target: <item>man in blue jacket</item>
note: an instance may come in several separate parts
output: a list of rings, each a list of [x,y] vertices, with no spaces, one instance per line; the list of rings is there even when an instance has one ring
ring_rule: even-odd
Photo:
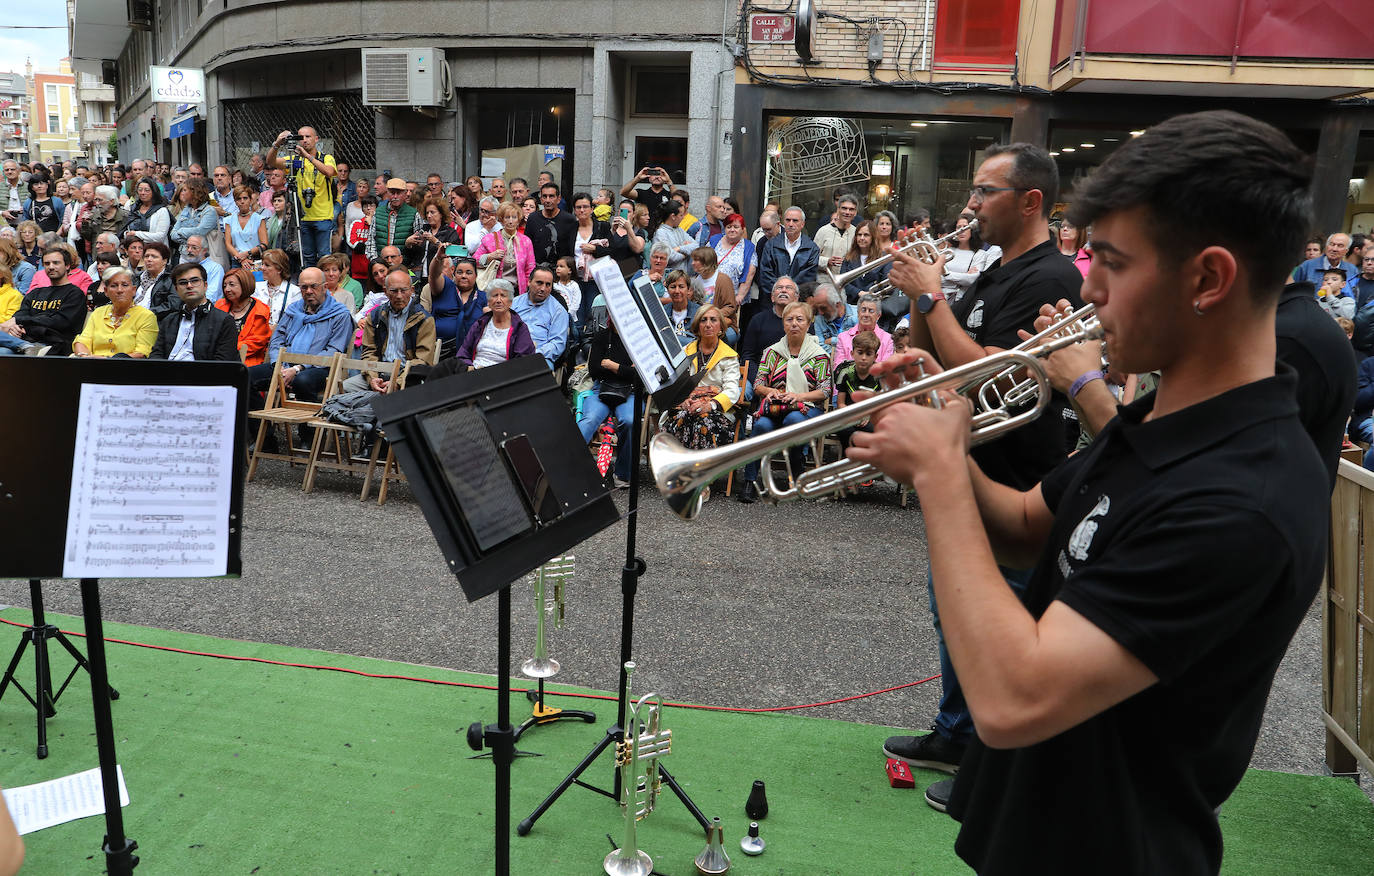
[[[316,268],[307,268],[301,271],[299,285],[302,297],[288,306],[280,319],[270,342],[267,361],[249,368],[251,384],[255,391],[265,390],[271,380],[274,365],[283,349],[295,353],[324,356],[347,351],[349,337],[355,327],[348,309],[325,289],[323,272]],[[283,369],[282,374],[288,388],[300,400],[318,401],[328,375],[328,369],[323,367],[293,365]],[[249,400],[261,406],[255,395]]]
[[[1323,272],[1329,268],[1342,270],[1345,274],[1347,282],[1355,277],[1359,270],[1356,265],[1344,260],[1350,246],[1350,235],[1338,232],[1328,236],[1324,253],[1312,259],[1308,259],[1295,268],[1291,278],[1292,282],[1305,282],[1312,283],[1314,287],[1321,287]]]
[[[759,281],[759,301],[771,300],[773,285],[778,278],[784,276],[790,277],[798,286],[816,281],[820,250],[813,240],[804,232],[805,216],[800,207],[792,206],[785,211],[783,217],[783,232],[760,244],[758,273]]]

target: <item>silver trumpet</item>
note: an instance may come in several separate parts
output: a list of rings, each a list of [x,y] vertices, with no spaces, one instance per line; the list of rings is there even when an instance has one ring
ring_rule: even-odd
[[[1036,420],[1051,400],[1051,386],[1041,359],[1070,345],[1100,338],[1102,331],[1090,305],[1067,316],[1012,349],[899,386],[853,404],[759,436],[705,450],[691,451],[665,432],[656,433],[649,446],[649,462],[657,485],[677,515],[692,520],[702,508],[705,488],[717,478],[751,461],[761,460],[762,496],[773,503],[824,496],[877,477],[881,474],[874,466],[845,458],[803,473],[794,473],[784,453],[788,484],[779,485],[772,470],[771,457],[795,446],[806,444],[845,427],[859,425],[879,410],[900,402],[931,400],[941,391],[952,390],[977,400],[971,423],[971,444],[977,446]]]
[[[635,668],[634,662],[625,662],[626,679],[624,740],[616,744],[616,762],[621,771],[622,798],[621,803],[625,818],[625,836],[621,846],[604,859],[604,872],[610,876],[647,876],[654,870],[651,855],[637,849],[636,823],[654,810],[660,788],[658,760],[671,752],[671,730],[660,728],[660,717],[663,701],[657,692],[647,694],[634,702],[630,694],[630,678]]]
[[[950,244],[966,231],[976,230],[979,221],[973,218],[968,225],[941,237],[933,239],[923,235],[900,247],[897,252],[908,253],[929,264],[934,264],[939,260],[941,245]],[[851,282],[862,275],[894,260],[894,253],[888,252],[881,256],[846,272],[837,273],[827,265],[826,272],[832,284],[840,291]],[[894,290],[891,283],[886,277],[867,289],[868,293],[884,297],[890,295]]]
[[[524,661],[521,666],[521,673],[528,677],[539,679],[554,677],[560,670],[560,663],[548,656],[546,641],[546,616],[552,617],[554,629],[563,629],[565,609],[565,585],[574,576],[575,556],[568,555],[553,558],[538,569],[532,575],[534,586],[534,600],[538,614],[537,623],[535,653],[533,657]]]

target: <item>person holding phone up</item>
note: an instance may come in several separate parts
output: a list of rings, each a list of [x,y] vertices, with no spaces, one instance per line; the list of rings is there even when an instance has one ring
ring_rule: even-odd
[[[671,195],[673,188],[667,171],[661,167],[650,167],[646,166],[621,189],[621,197],[635,200],[649,208],[649,235],[654,234],[659,224],[667,214],[673,202]],[[638,187],[641,182],[649,183],[647,188]]]

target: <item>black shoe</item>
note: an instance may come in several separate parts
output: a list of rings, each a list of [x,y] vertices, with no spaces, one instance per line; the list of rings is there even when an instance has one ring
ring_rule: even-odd
[[[746,504],[754,503],[761,497],[757,485],[752,481],[745,481],[740,490],[739,497],[739,501]]]
[[[947,779],[935,783],[927,787],[924,797],[927,803],[932,808],[942,813],[946,812],[955,780]]]
[[[955,774],[967,748],[966,744],[952,740],[934,730],[925,736],[899,736],[889,737],[885,742],[883,749],[885,755],[905,762],[912,766]]]

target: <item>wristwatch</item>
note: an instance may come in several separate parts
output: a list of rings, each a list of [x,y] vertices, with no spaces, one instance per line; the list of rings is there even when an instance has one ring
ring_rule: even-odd
[[[937,301],[944,301],[948,299],[942,290],[934,293],[924,293],[917,298],[916,303],[917,312],[923,315],[928,314],[933,308]]]

